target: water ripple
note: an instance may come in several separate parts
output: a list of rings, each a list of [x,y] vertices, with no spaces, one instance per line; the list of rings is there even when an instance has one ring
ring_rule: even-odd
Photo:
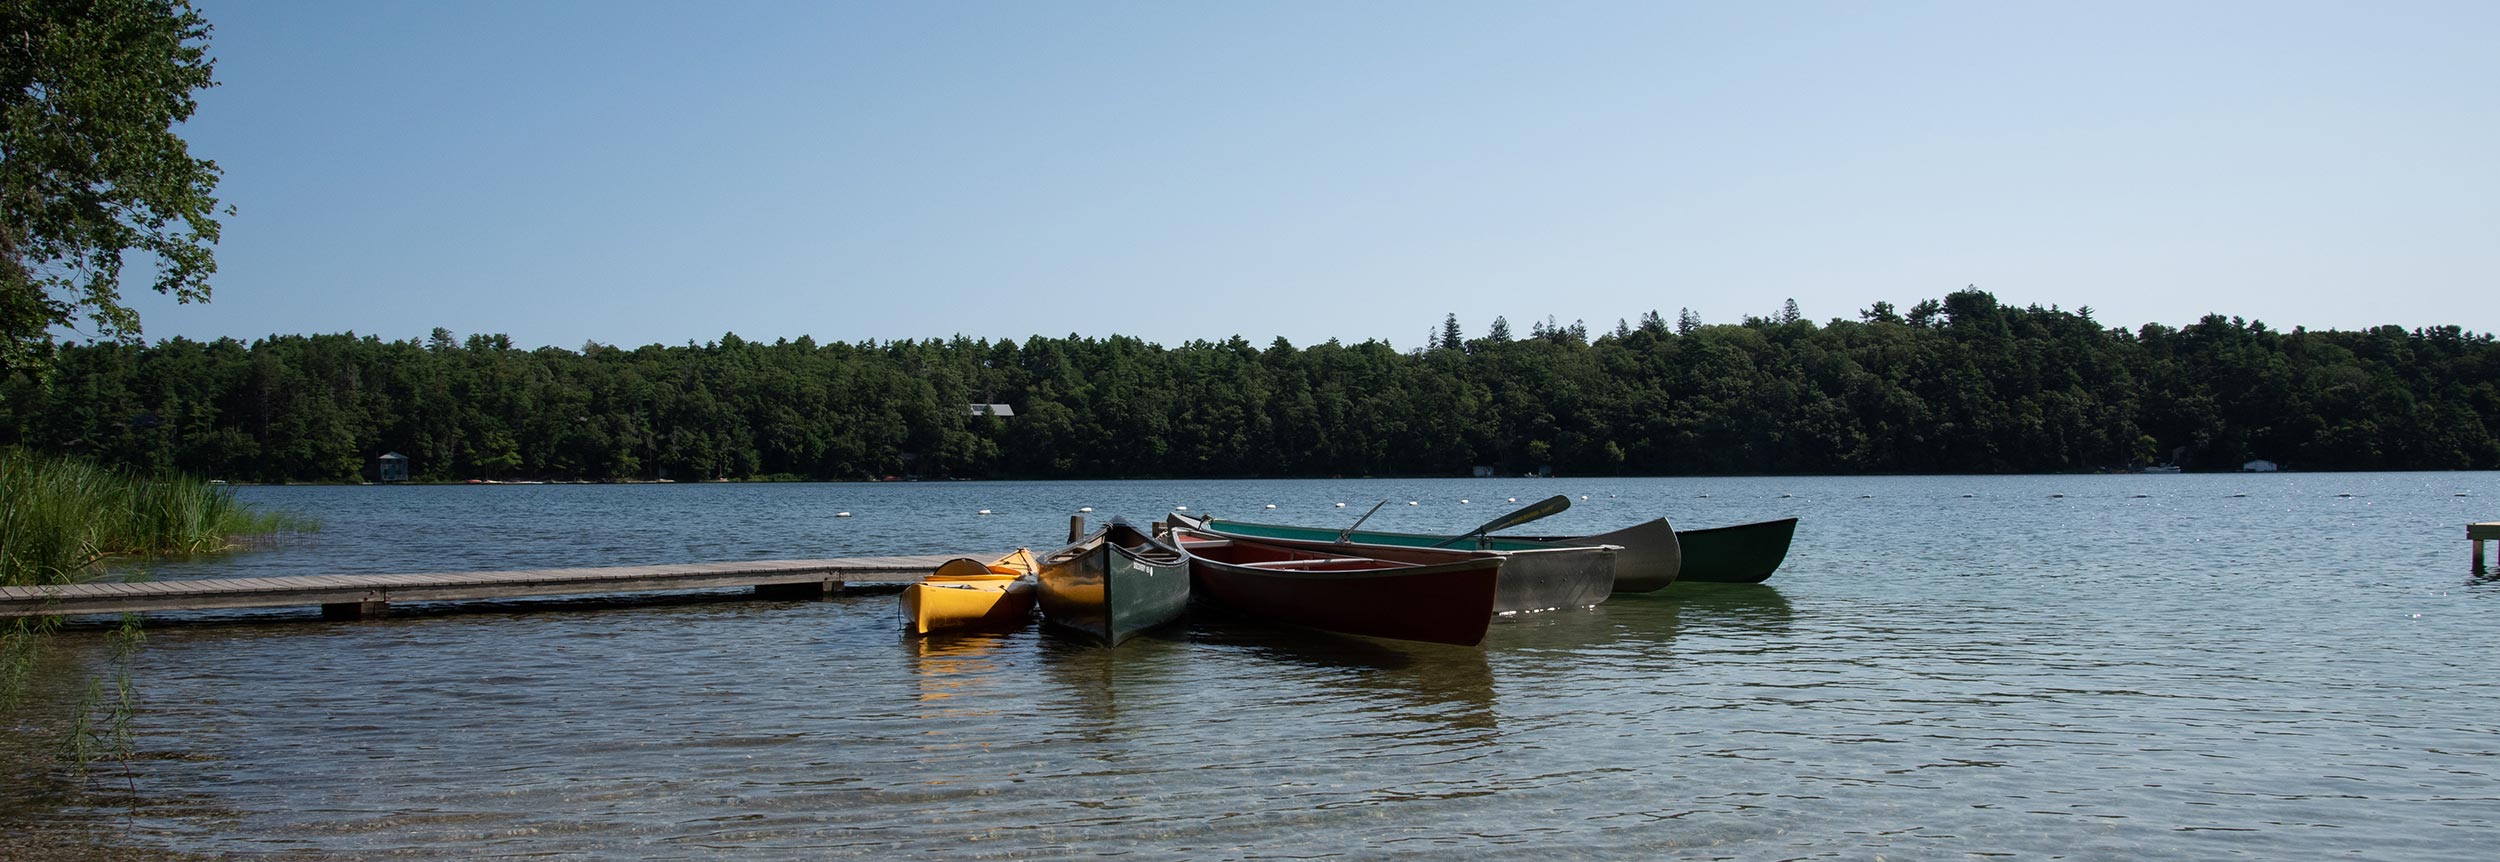
[[[2500,586],[2463,577],[2456,522],[2491,518],[2451,493],[2487,475],[1954,477],[1928,479],[1590,480],[1554,530],[1596,530],[1666,513],[1690,527],[1801,515],[1796,551],[1770,587],[1695,586],[1497,623],[1480,649],[1315,636],[1211,619],[1105,651],[1036,631],[922,640],[897,636],[888,593],[806,603],[719,596],[447,606],[359,624],[241,611],[156,627],[136,660],[138,754],[119,789],[60,780],[24,742],[0,751],[13,791],[0,826],[75,848],[80,828],[112,840],[50,858],[136,858],[183,853],[250,858],[810,859],[912,855],[954,859],[1678,858],[1760,860],[1826,858],[2471,858],[2500,816],[2500,745],[2488,659],[2500,645]],[[1576,480],[239,489],[253,498],[323,509],[332,529],[265,553],[160,567],[159,577],[478,569],[983,550],[1048,543],[1077,505],[1149,516],[1177,505],[1322,523],[1344,516],[1313,500],[1543,497]],[[1484,510],[1413,506],[1382,526],[1430,531],[1472,525]],[[103,650],[93,628],[68,632],[64,659],[93,666]]]

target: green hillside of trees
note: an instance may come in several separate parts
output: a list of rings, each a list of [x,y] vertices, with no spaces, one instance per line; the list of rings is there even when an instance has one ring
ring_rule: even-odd
[[[1729,326],[1648,314],[1593,336],[1581,326],[1541,323],[1516,336],[1504,320],[1472,339],[1450,318],[1423,349],[1400,351],[1385,343],[1256,346],[1241,338],[1164,348],[1128,336],[760,344],[729,335],[704,346],[517,350],[499,334],[392,341],[355,334],[64,346],[48,383],[20,375],[0,383],[0,444],[240,481],[356,481],[387,451],[404,452],[417,479],[867,478],[900,475],[988,478],[1464,475],[1475,465],[1589,475],[2074,472],[2176,461],[2198,471],[2265,457],[2297,470],[2500,468],[2500,344],[2454,327],[2307,332],[2212,315],[2186,328],[2111,329],[2081,311],[2003,307],[1986,291],[1964,290],[1901,312],[1882,302],[1851,319],[1817,324],[1787,310]],[[1011,404],[1013,418],[974,414],[979,403]]]

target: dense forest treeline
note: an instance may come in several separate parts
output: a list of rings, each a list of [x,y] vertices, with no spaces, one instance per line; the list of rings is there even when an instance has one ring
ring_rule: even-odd
[[[1515,337],[1504,320],[1472,339],[1450,318],[1424,348],[1401,352],[1384,343],[1255,346],[1241,338],[1164,348],[1129,337],[762,344],[729,335],[704,346],[519,350],[498,334],[391,341],[355,334],[64,346],[50,378],[0,380],[0,444],[240,481],[337,481],[371,477],[377,455],[405,453],[417,479],[550,478],[1188,477],[1465,474],[1475,465],[1581,474],[1969,473],[2085,471],[2176,461],[2192,469],[2230,469],[2260,457],[2300,470],[2500,468],[2500,344],[2454,327],[2307,332],[2212,316],[2184,328],[2109,329],[2081,311],[2006,307],[1974,288],[1900,312],[1881,302],[1852,319],[1816,324],[1787,309],[1730,326],[1649,314],[1592,337],[1583,326],[1542,323]],[[1013,417],[987,416],[969,405],[1007,403]]]

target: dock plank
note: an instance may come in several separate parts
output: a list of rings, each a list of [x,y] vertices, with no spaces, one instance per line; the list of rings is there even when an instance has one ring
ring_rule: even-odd
[[[916,555],[584,568],[415,573],[396,575],[307,575],[124,583],[107,582],[35,587],[0,587],[0,617],[306,606],[367,601],[439,601],[701,589],[842,581],[850,583],[907,583],[916,581],[945,561],[962,555]]]

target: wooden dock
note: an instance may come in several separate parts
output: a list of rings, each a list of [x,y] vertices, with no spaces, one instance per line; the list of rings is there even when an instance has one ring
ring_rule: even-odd
[[[420,602],[748,587],[768,597],[806,598],[837,593],[847,583],[910,583],[918,580],[955,555],[934,555],[736,562],[674,565],[414,574],[299,576],[107,583],[0,588],[0,617],[320,606],[328,618],[354,618],[384,613],[392,602]]]

